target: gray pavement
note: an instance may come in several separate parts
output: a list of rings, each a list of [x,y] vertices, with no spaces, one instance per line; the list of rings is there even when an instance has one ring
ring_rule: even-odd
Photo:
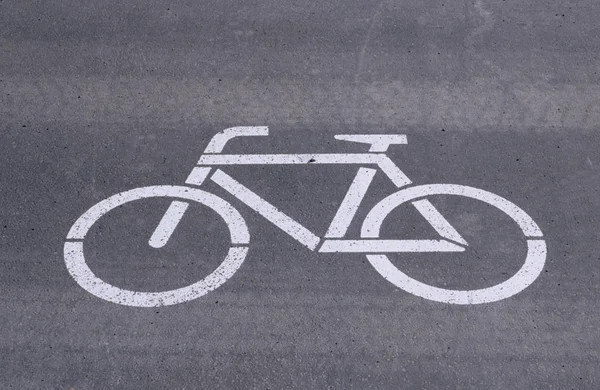
[[[600,75],[598,18],[600,3],[593,1],[383,1],[141,2],[69,2],[0,0],[0,388],[518,388],[597,389],[600,385],[600,281],[600,153]],[[311,252],[209,181],[204,189],[229,200],[244,217],[251,232],[250,252],[239,271],[223,286],[201,298],[173,306],[138,308],[113,304],[84,291],[67,272],[62,249],[70,227],[87,208],[117,192],[148,185],[181,185],[216,132],[237,125],[270,126],[270,137],[233,140],[227,153],[328,153],[366,152],[365,146],[334,140],[336,133],[408,134],[408,145],[391,146],[388,155],[416,184],[456,183],[485,189],[511,200],[539,224],[549,247],[541,277],[518,295],[493,303],[465,306],[433,302],[399,289],[376,273],[364,255]],[[146,242],[170,202],[164,198],[128,204],[107,214],[92,230],[85,243],[86,259],[98,277],[120,288],[141,291],[164,291],[194,283],[215,269],[228,249],[226,226],[204,207],[192,205],[166,247],[152,250]],[[526,242],[509,219],[481,204],[439,196],[430,200],[471,244],[463,254],[394,254],[393,263],[424,283],[452,289],[475,289],[497,284],[520,269]],[[230,174],[319,235],[324,234],[356,171],[356,167],[231,167]],[[433,232],[408,206],[391,215],[384,229],[386,238],[429,238]],[[347,236],[358,239],[361,221],[376,203],[396,189],[378,173]]]

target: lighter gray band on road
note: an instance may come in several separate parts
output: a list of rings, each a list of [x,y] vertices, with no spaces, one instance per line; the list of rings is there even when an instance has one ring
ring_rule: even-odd
[[[3,75],[2,83],[5,94],[0,94],[0,114],[5,122],[18,121],[22,118],[36,117],[41,121],[71,121],[76,118],[81,122],[97,123],[108,118],[115,123],[133,121],[157,124],[196,125],[200,116],[209,125],[219,126],[223,123],[276,123],[298,127],[330,123],[348,124],[350,116],[345,114],[356,112],[353,102],[347,98],[355,93],[354,86],[345,79],[322,81],[317,78],[305,79],[283,76],[266,82],[260,79],[250,80],[240,83],[236,79],[216,81],[213,77],[181,80],[152,77],[45,77]],[[449,83],[419,79],[410,84],[401,80],[361,81],[361,122],[369,127],[396,129],[400,119],[404,125],[430,129],[450,126],[461,132],[470,132],[477,128],[486,131],[499,127],[520,133],[529,133],[536,127],[552,133],[569,128],[580,130],[596,130],[600,121],[600,85],[593,83],[588,84],[541,81],[512,83],[509,93],[496,77],[478,78],[477,84],[470,81]],[[70,99],[82,91],[86,92],[85,99]],[[49,50],[41,42],[37,50]],[[202,93],[208,90],[213,91],[210,97]],[[323,104],[324,95],[328,98],[328,104]],[[278,98],[265,100],[267,95]],[[215,99],[223,104],[211,104]],[[263,93],[267,87],[270,94]]]

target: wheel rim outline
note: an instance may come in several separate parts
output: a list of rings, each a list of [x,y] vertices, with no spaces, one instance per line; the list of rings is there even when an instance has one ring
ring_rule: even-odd
[[[78,284],[87,291],[101,299],[127,306],[150,307],[172,305],[196,299],[217,288],[230,278],[239,269],[247,254],[250,235],[246,223],[238,211],[226,201],[215,195],[199,189],[180,186],[152,186],[138,188],[116,194],[98,203],[82,214],[70,229],[64,247],[64,256],[68,271]],[[222,217],[229,229],[232,245],[222,263],[210,274],[199,281],[187,286],[172,290],[160,292],[139,292],[118,288],[104,281],[96,276],[86,263],[83,251],[83,241],[87,233],[96,221],[115,208],[129,202],[143,199],[157,197],[178,198],[200,203],[210,208]]]
[[[438,302],[456,304],[477,304],[493,302],[508,298],[520,292],[533,283],[542,272],[545,262],[547,251],[545,240],[539,238],[543,236],[540,228],[527,213],[511,202],[502,197],[487,191],[468,186],[449,184],[432,184],[411,187],[399,191],[385,198],[373,207],[365,219],[361,231],[361,238],[379,238],[380,229],[384,219],[391,211],[402,204],[419,197],[434,195],[452,195],[463,196],[487,203],[502,211],[515,221],[527,238],[527,255],[523,266],[510,278],[494,286],[486,288],[473,290],[451,290],[428,285],[412,278],[398,269],[389,259],[386,255],[367,255],[367,259],[382,276],[396,286],[414,295]]]

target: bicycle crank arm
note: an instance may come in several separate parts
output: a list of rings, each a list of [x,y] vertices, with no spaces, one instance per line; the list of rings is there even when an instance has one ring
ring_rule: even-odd
[[[396,253],[410,252],[412,253],[425,252],[463,252],[466,248],[446,240],[396,240],[374,239],[364,239],[362,240],[326,240],[318,251],[325,253]]]

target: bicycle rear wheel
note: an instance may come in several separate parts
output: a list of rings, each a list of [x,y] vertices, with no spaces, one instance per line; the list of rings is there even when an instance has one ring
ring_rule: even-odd
[[[230,278],[240,267],[248,252],[249,234],[247,226],[244,220],[237,210],[227,202],[217,196],[198,189],[180,186],[152,186],[137,188],[114,195],[98,203],[83,214],[74,224],[69,231],[64,247],[64,257],[68,271],[78,284],[88,292],[102,299],[115,303],[128,306],[149,307],[172,305],[196,299],[217,288]],[[210,274],[201,280],[188,286],[168,291],[154,292],[139,292],[119,288],[108,283],[97,277],[86,263],[83,245],[86,236],[92,226],[103,216],[112,210],[126,203],[154,197],[181,199],[200,203],[212,209],[222,218],[229,228],[231,244],[228,253],[222,263]]]

